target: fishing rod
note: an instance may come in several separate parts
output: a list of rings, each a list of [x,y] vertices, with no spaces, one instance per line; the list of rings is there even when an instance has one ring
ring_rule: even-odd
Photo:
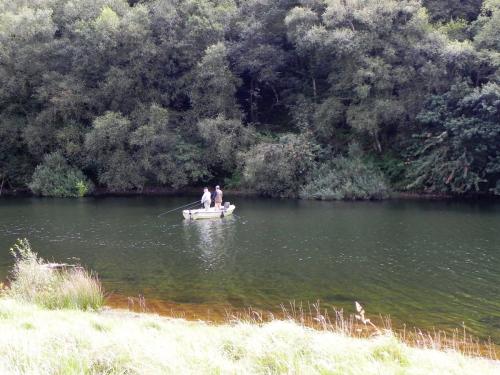
[[[160,217],[168,213],[175,211],[179,209],[184,208],[195,205],[196,204],[201,204],[198,200],[197,201],[181,206],[170,210],[162,213],[157,216]]]

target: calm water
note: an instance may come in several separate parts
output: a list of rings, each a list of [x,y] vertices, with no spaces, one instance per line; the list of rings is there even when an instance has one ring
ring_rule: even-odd
[[[231,305],[236,308],[249,307],[277,310],[280,304],[293,300],[302,302],[321,300],[323,305],[343,307],[352,312],[354,299],[363,302],[369,315],[390,314],[393,320],[422,328],[458,328],[463,322],[474,334],[483,338],[490,336],[500,344],[500,203],[415,202],[401,201],[365,203],[339,203],[243,199],[235,199],[237,216],[209,221],[185,222],[178,211],[158,219],[159,212],[190,202],[194,198],[148,198],[111,198],[72,200],[22,198],[0,200],[0,278],[5,278],[13,262],[8,250],[17,237],[27,237],[44,258],[62,262],[71,257],[78,257],[81,263],[98,272],[107,291],[133,296],[143,294],[148,298],[181,304]]]

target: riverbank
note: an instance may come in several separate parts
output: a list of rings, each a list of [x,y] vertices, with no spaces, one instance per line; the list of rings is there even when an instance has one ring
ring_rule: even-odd
[[[154,196],[197,196],[201,194],[203,187],[176,189],[165,187],[147,187],[137,190],[111,191],[105,188],[97,188],[88,196],[95,197],[117,197]],[[392,191],[387,197],[379,200],[433,200],[437,201],[442,200],[481,200],[485,199],[500,200],[500,196],[491,194],[470,194],[462,196],[457,196],[449,194],[418,192]],[[262,195],[255,191],[247,189],[224,189],[224,192],[227,197],[258,197],[262,198]],[[5,189],[0,193],[0,197],[27,197],[36,196],[28,189]],[[286,199],[303,200],[303,198],[288,198]],[[311,201],[316,199],[307,199]]]
[[[337,333],[306,328],[290,321],[274,321],[264,324],[246,323],[242,321],[217,325],[162,317],[151,314],[141,314],[118,310],[106,309],[100,312],[86,312],[78,310],[48,310],[32,304],[24,303],[0,297],[0,354],[3,359],[0,363],[0,374],[28,374],[37,373],[78,374],[82,373],[97,374],[156,374],[160,373],[207,374],[276,374],[280,373],[313,374],[335,373],[392,374],[398,373],[425,374],[431,373],[448,374],[497,374],[500,370],[500,363],[483,359],[468,358],[458,353],[410,348],[391,336],[381,336],[368,339],[353,338]]]

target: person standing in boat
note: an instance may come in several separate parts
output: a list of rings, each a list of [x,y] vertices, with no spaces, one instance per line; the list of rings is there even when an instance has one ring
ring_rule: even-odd
[[[201,203],[204,207],[206,210],[210,208],[211,202],[211,195],[207,187],[206,188],[205,186],[203,195],[201,199]]]
[[[223,193],[219,185],[216,186],[215,195],[215,200],[214,198],[215,204],[215,208],[220,210],[223,199]]]

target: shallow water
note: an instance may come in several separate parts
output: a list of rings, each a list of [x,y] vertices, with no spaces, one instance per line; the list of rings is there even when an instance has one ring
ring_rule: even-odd
[[[203,314],[204,310],[252,307],[277,312],[281,303],[321,301],[323,307],[338,306],[352,312],[355,299],[364,304],[368,315],[390,315],[397,325],[406,322],[410,327],[447,329],[460,328],[463,322],[474,335],[500,343],[500,204],[489,202],[392,201],[382,202],[315,202],[234,198],[236,216],[216,220],[185,222],[178,211],[158,218],[159,213],[194,200],[190,197],[131,197],[125,198],[89,198],[79,200],[16,198],[0,200],[0,278],[5,278],[13,262],[8,250],[18,237],[27,237],[42,257],[59,262],[79,262],[98,272],[106,290],[124,296],[142,296],[160,306],[162,301],[170,308],[177,306]]]

